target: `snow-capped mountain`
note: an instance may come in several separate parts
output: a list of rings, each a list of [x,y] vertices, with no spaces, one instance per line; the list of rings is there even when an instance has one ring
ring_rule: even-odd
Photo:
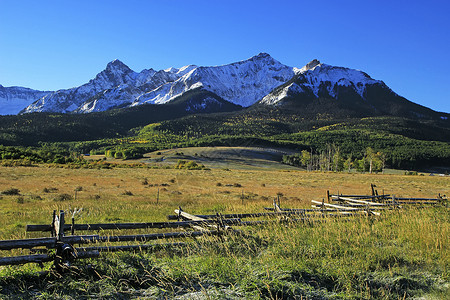
[[[345,95],[346,97],[350,91],[356,94],[364,101],[366,98],[366,90],[368,86],[377,85],[384,85],[382,81],[372,79],[369,75],[361,71],[342,67],[337,67],[324,64],[315,59],[302,68],[296,70],[296,76],[286,83],[274,90],[263,98],[259,103],[271,105],[281,104],[284,99],[301,94],[307,97],[316,98],[322,97],[338,99]]]
[[[294,69],[284,65],[274,59],[269,55],[265,53],[260,54],[244,61],[221,66],[195,68],[174,82],[168,83],[154,90],[139,97],[133,104],[153,103],[160,104],[168,102],[187,91],[201,87],[216,94],[225,100],[244,107],[248,107],[258,101],[273,89],[291,79],[295,74]]]
[[[312,111],[324,111],[325,107],[319,108],[323,103],[317,99],[324,100],[335,109],[345,111],[350,115],[393,115],[416,118],[423,118],[446,119],[448,114],[436,112],[430,109],[412,102],[400,96],[390,89],[383,81],[374,79],[364,72],[359,70],[333,66],[321,63],[317,60],[313,60],[301,69],[296,69],[296,75],[285,83],[279,86],[263,97],[259,104],[275,106],[289,106],[303,109],[307,107]]]
[[[87,84],[75,88],[57,91],[47,95],[25,108],[23,112],[60,112],[67,113],[71,112],[82,113],[107,110],[116,107],[134,106],[148,103],[155,104],[163,104],[173,100],[191,90],[201,88],[214,93],[223,99],[235,104],[246,107],[254,104],[276,87],[291,79],[295,74],[295,69],[284,65],[274,59],[266,53],[262,53],[247,60],[222,66],[204,67],[199,67],[192,65],[186,66],[179,69],[173,68],[157,71],[151,69],[136,73],[118,60],[109,63],[106,68]]]
[[[52,92],[44,91],[40,91],[22,87],[4,87],[0,84],[0,115],[13,115],[17,114],[26,107],[38,99],[43,97]]]
[[[93,79],[79,87],[51,92],[43,92],[17,87],[5,88],[0,85],[0,114],[9,114],[39,112],[84,113],[103,111],[114,108],[136,106],[144,104],[165,104],[184,98],[186,112],[208,111],[208,106],[213,106],[216,111],[222,106],[231,109],[226,103],[234,105],[232,109],[251,106],[255,104],[275,106],[293,105],[300,108],[306,105],[321,105],[316,99],[327,99],[328,103],[346,110],[357,111],[361,114],[386,114],[437,117],[437,113],[409,101],[395,93],[381,81],[373,79],[362,71],[324,64],[315,59],[301,68],[291,67],[284,65],[265,53],[261,53],[247,60],[220,66],[201,67],[190,65],[180,68],[170,68],[163,70],[146,69],[137,73],[117,59],[107,64],[106,68]],[[188,93],[189,97],[182,97]]]
[[[146,91],[146,89],[152,89],[170,80],[174,80],[181,76],[178,72],[168,71],[156,71],[152,69],[144,70],[139,73],[134,72],[127,66],[119,60],[114,60],[107,65],[105,69],[89,82],[79,87],[54,92],[43,97],[26,108],[23,112],[61,112],[65,113],[72,112],[84,112],[103,111],[114,107],[123,106],[132,103],[134,99]]]

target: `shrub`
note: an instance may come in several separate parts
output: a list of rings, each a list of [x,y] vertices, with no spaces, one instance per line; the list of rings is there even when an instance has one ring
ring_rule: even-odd
[[[193,161],[178,160],[177,165],[174,167],[177,169],[197,170],[202,170],[206,169],[204,165],[200,164],[200,165]]]
[[[49,187],[51,188],[44,188],[43,191],[45,193],[49,193],[58,191],[58,189],[53,187]]]
[[[107,150],[105,153],[105,157],[107,157],[114,158],[115,156],[115,151],[113,150]]]
[[[26,201],[24,201],[24,197],[23,196],[19,196],[16,201],[17,201],[18,204],[22,204]]]
[[[10,188],[2,192],[2,194],[7,195],[20,195],[20,190],[16,188]]]
[[[134,194],[130,191],[128,191],[127,190],[122,194],[124,195],[131,196]]]
[[[61,194],[57,195],[54,199],[54,201],[59,201],[59,202],[71,200],[74,198],[72,196],[66,193]]]
[[[405,171],[405,175],[410,175],[414,176],[418,175],[418,172],[416,171]]]

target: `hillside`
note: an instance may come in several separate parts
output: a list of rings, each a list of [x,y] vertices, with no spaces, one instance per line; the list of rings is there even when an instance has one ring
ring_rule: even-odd
[[[221,111],[225,105],[230,112],[190,114],[185,107],[196,108],[200,104],[197,96],[204,97],[205,90],[197,89],[167,105],[147,105],[92,114],[28,114],[20,116],[1,116],[0,144],[18,146],[37,146],[55,142],[69,153],[84,153],[103,154],[108,151],[124,153],[123,157],[140,157],[147,152],[173,148],[222,146],[233,147],[258,147],[281,148],[296,152],[304,150],[319,155],[330,150],[337,151],[342,159],[350,158],[355,161],[363,158],[366,149],[371,146],[375,151],[384,153],[387,166],[392,168],[417,169],[450,168],[450,127],[447,120],[421,120],[390,116],[361,117],[346,114],[344,110],[306,111],[301,115],[298,110],[275,107],[259,106],[243,109],[222,100],[213,94],[209,96]]]
[[[163,122],[155,125],[144,127],[134,139],[141,141],[141,146],[145,147],[147,141],[150,148],[162,148],[196,146],[243,146],[250,147],[255,146],[288,148],[297,151],[306,150],[318,153],[326,151],[331,145],[338,149],[342,157],[362,158],[367,147],[386,153],[386,160],[389,166],[394,168],[421,169],[433,166],[450,167],[450,128],[447,122],[431,121],[420,121],[391,116],[375,117],[330,118],[329,116],[322,119],[302,117],[292,112],[279,109],[261,109],[250,109],[230,114],[200,115],[186,117]],[[164,140],[157,138],[162,135],[166,136]]]
[[[0,116],[0,145],[17,146],[36,146],[41,142],[57,142],[86,141],[107,138],[114,138],[128,136],[131,129],[153,123],[185,116],[199,111],[209,113],[220,111],[234,111],[242,108],[230,103],[207,91],[196,89],[182,95],[169,104],[165,105],[158,105],[150,104],[123,109],[108,110],[104,112],[85,114],[35,113],[19,115]],[[206,109],[203,107],[208,104]]]

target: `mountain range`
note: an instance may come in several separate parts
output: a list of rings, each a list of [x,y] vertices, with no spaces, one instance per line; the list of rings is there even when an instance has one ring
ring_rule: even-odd
[[[409,101],[393,92],[383,81],[373,79],[367,74],[358,70],[324,64],[317,60],[313,60],[302,68],[290,67],[279,62],[266,53],[261,53],[246,60],[225,65],[205,67],[192,65],[162,70],[146,69],[137,73],[117,59],[107,64],[106,68],[87,83],[78,87],[54,91],[38,91],[21,87],[4,87],[0,85],[0,115],[40,112],[65,113],[84,113],[99,112],[117,108],[131,107],[147,104],[167,104],[185,99],[190,100],[183,104],[186,112],[209,112],[212,106],[214,111],[229,110],[231,106],[244,108],[254,106],[269,106],[294,108],[300,110],[326,102],[334,107],[354,115],[392,115],[415,118],[438,119],[448,119],[449,114],[437,112]],[[186,97],[186,95],[195,95],[195,97]]]

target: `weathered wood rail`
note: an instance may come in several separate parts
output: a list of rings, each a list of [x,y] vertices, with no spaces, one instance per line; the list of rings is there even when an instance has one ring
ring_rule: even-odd
[[[220,226],[213,224],[218,224],[218,220],[210,219],[199,219],[187,221],[169,222],[123,223],[75,224],[73,217],[72,224],[65,224],[65,212],[61,210],[58,216],[54,210],[51,225],[27,225],[26,230],[30,232],[50,232],[52,236],[48,237],[0,241],[0,250],[29,249],[32,254],[28,255],[4,257],[0,257],[0,265],[13,265],[29,263],[40,263],[53,261],[55,266],[58,270],[62,270],[64,266],[77,259],[98,257],[100,252],[129,251],[148,249],[157,249],[163,247],[171,247],[183,245],[184,243],[150,244],[124,245],[112,246],[108,243],[120,243],[127,242],[140,243],[164,239],[194,238],[206,235],[216,235],[221,233],[219,228],[239,223],[240,219],[232,218],[224,220],[220,220]],[[96,231],[111,230],[180,228],[195,227],[203,229],[196,231],[170,232],[158,233],[123,235],[73,235],[74,231]],[[76,248],[75,245],[92,244],[92,243],[99,244],[93,247],[84,247]],[[49,249],[56,249],[56,254],[49,254]],[[210,230],[203,230],[204,226],[208,226]],[[72,235],[65,235],[69,230]]]
[[[0,241],[0,251],[4,251],[16,249],[28,249],[31,255],[0,257],[0,265],[17,265],[29,263],[36,263],[53,262],[56,269],[61,271],[74,260],[78,259],[98,257],[101,252],[154,250],[169,247],[180,247],[187,244],[183,242],[161,243],[146,244],[146,242],[168,239],[197,238],[197,237],[219,235],[230,232],[243,233],[233,227],[263,225],[276,222],[306,223],[323,222],[331,218],[349,220],[353,217],[362,215],[373,216],[379,216],[387,210],[400,209],[405,205],[414,204],[447,204],[447,197],[440,195],[436,198],[400,198],[393,195],[379,194],[374,185],[371,185],[372,195],[354,195],[332,194],[327,190],[326,200],[318,201],[312,200],[312,208],[281,208],[280,197],[274,198],[273,207],[263,209],[270,212],[199,215],[190,214],[184,211],[180,207],[174,211],[175,215],[168,215],[169,222],[112,223],[75,224],[73,214],[71,224],[65,223],[65,211],[60,211],[58,215],[54,210],[51,224],[31,225],[26,226],[26,232],[50,232],[51,237],[46,237]],[[116,231],[126,230],[153,229],[177,229],[177,227],[185,231],[140,234],[118,235]],[[92,235],[75,235],[75,231],[83,233],[88,231],[98,231]],[[110,245],[110,243],[122,243],[122,245]],[[94,244],[96,245],[79,247],[80,245]],[[64,235],[68,231],[72,235]],[[251,218],[255,220],[244,220]],[[110,234],[105,235],[105,231]]]
[[[385,194],[384,193],[379,194],[377,189],[375,189],[376,185],[371,184],[371,195],[346,195],[338,193],[336,194],[331,194],[327,190],[327,202],[343,200],[345,201],[358,202],[354,200],[370,200],[370,205],[377,205],[375,203],[387,203],[392,205],[409,204],[430,205],[441,204],[445,204],[449,201],[445,195],[438,194],[437,198],[423,198],[401,197],[396,197],[395,195]]]
[[[177,222],[162,222],[140,223],[109,223],[87,224],[66,224],[64,228],[66,230],[88,231],[111,230],[141,229],[148,229],[153,228],[158,229],[167,228],[190,227],[194,222],[199,224],[204,223],[214,223],[218,221],[211,219],[208,220],[183,221]],[[27,225],[26,230],[30,232],[48,232],[52,231],[52,225]],[[233,218],[235,219],[223,220],[228,224],[232,224],[241,221],[237,218]],[[178,216],[174,216],[173,219],[177,219]]]
[[[69,244],[79,244],[88,243],[94,241],[100,237],[97,235],[91,235],[89,236],[66,236],[59,239],[55,237],[41,238],[24,239],[14,240],[4,240],[0,241],[0,250],[25,249],[29,249],[37,247],[56,248],[58,242]]]

